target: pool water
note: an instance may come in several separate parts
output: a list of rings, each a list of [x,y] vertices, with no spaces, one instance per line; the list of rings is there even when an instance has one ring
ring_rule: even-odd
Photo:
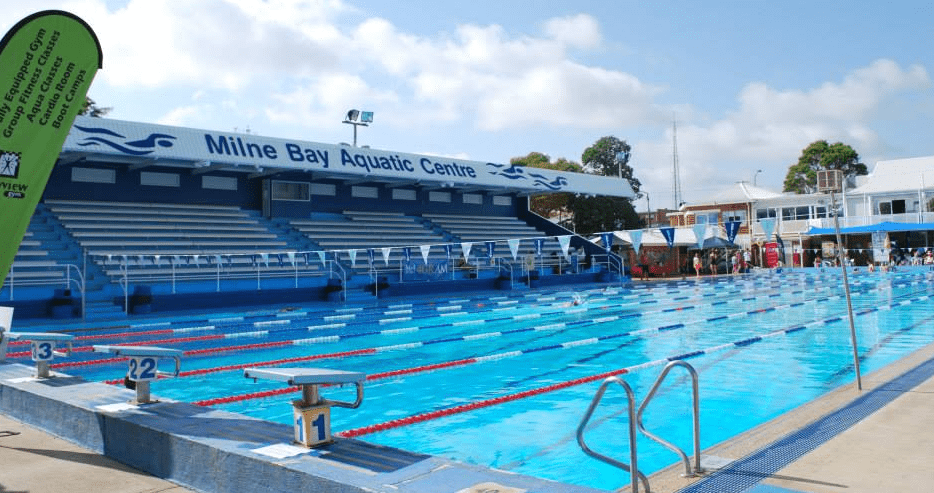
[[[807,269],[780,273],[636,285],[489,294],[431,301],[396,302],[326,311],[310,307],[210,316],[201,320],[164,318],[135,328],[87,331],[77,345],[130,343],[179,348],[188,352],[181,365],[184,372],[205,372],[152,383],[154,395],[203,404],[291,425],[293,393],[256,399],[252,394],[285,388],[277,382],[246,380],[240,368],[213,371],[228,365],[310,366],[357,371],[378,377],[367,382],[361,408],[332,410],[332,429],[376,443],[595,488],[612,489],[628,484],[628,474],[585,456],[576,442],[575,431],[606,372],[627,369],[619,376],[631,384],[639,404],[668,360],[684,358],[700,375],[702,448],[712,446],[854,380],[851,341],[840,272]],[[864,373],[881,367],[932,341],[931,271],[918,270],[893,273],[859,273],[850,276],[861,366]],[[690,384],[685,373],[675,368],[644,414],[646,428],[691,451]],[[584,436],[592,449],[626,462],[629,456],[624,393],[615,385],[607,391]],[[53,365],[56,370],[103,382],[122,378],[126,364],[107,361],[106,355],[84,351]],[[678,460],[675,454],[640,436],[639,469],[648,475]],[[354,389],[323,388],[326,398],[353,401]],[[269,363],[289,358],[307,358],[297,362]]]

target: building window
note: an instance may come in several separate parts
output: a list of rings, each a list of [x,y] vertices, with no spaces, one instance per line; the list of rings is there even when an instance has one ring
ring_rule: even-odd
[[[429,193],[429,201],[434,202],[442,202],[451,203],[451,193],[447,192],[431,191]]]
[[[202,188],[207,189],[226,190],[233,191],[237,191],[237,179],[233,177],[203,176],[202,179]]]
[[[302,182],[282,181],[274,180],[272,183],[272,200],[285,201],[310,201],[310,184],[307,182]]]
[[[512,197],[508,196],[493,196],[492,201],[493,205],[498,206],[512,206]]]
[[[466,193],[462,195],[462,201],[464,204],[483,205],[483,195],[479,194],[468,194]]]
[[[310,187],[310,195],[329,196],[336,196],[336,185],[332,184],[320,183],[312,183]]]
[[[115,170],[111,169],[83,168],[84,167],[73,167],[71,170],[71,176],[72,182],[100,183],[115,184]]]
[[[416,191],[411,189],[392,189],[392,198],[395,200],[405,200],[412,201],[416,200]]]
[[[378,199],[378,188],[374,187],[354,186],[351,189],[351,196],[355,198],[361,198]]]
[[[777,218],[777,209],[773,208],[768,208],[764,209],[756,209],[756,220],[761,221],[762,219],[773,218]]]
[[[724,211],[724,221],[726,222],[737,221],[741,223],[746,223],[746,210],[735,210],[733,211]]]
[[[179,187],[180,185],[180,178],[178,174],[170,173],[146,172],[140,172],[140,184],[150,186]]]

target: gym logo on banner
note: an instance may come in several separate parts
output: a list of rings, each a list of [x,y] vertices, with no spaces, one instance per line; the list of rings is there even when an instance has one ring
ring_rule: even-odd
[[[101,48],[95,34],[84,21],[69,12],[50,10],[35,13],[20,21],[0,40],[0,227],[5,241],[0,242],[0,285],[4,281],[63,144],[76,116],[84,106],[88,89],[102,62]]]

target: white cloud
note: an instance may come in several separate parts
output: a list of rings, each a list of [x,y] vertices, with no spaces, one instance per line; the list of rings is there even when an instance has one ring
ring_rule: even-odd
[[[884,144],[873,126],[873,118],[905,93],[924,91],[931,86],[931,80],[923,67],[913,66],[904,69],[891,60],[878,60],[867,66],[854,70],[839,82],[829,82],[809,90],[778,90],[760,82],[747,84],[737,96],[738,107],[717,121],[679,123],[677,134],[682,185],[687,200],[699,200],[712,191],[724,188],[739,180],[751,180],[755,169],[763,169],[772,187],[778,189],[788,167],[796,161],[802,149],[815,140],[839,141],[851,145],[868,164],[867,157],[878,156]],[[650,189],[671,190],[673,181],[671,133],[670,129],[660,141],[640,143],[634,147],[647,160],[656,164],[647,167],[649,176],[644,180]]]
[[[598,24],[595,18],[586,14],[579,14],[573,16],[549,19],[545,24],[544,30],[551,38],[568,45],[583,48],[594,48],[600,45],[602,38]]]

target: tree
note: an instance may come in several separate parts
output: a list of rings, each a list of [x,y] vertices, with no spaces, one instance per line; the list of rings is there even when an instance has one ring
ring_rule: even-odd
[[[94,117],[103,117],[110,112],[114,108],[110,107],[99,107],[94,100],[89,97],[86,97],[86,100],[79,114]]]
[[[612,136],[608,136],[600,139],[582,153],[582,162],[585,172],[606,176],[619,177],[628,181],[637,197],[641,197],[640,193],[641,182],[633,174],[633,169],[628,165],[631,155],[631,148],[626,142]]]
[[[577,195],[569,202],[569,206],[574,213],[575,231],[580,234],[587,234],[624,229],[636,229],[642,227],[642,222],[635,210],[630,199],[615,197],[590,197]],[[586,148],[582,155],[582,162],[585,172],[613,177],[620,177],[628,182],[637,197],[641,196],[640,192],[641,182],[633,175],[633,169],[628,165],[631,154],[631,147],[624,141],[612,136],[600,138],[594,145]]]
[[[816,192],[817,171],[834,169],[841,170],[847,179],[857,175],[864,175],[869,174],[866,165],[860,162],[858,154],[851,146],[838,142],[831,145],[826,140],[820,140],[812,143],[802,151],[797,164],[790,166],[784,182],[784,192],[793,192],[801,194],[812,193]]]
[[[590,235],[596,233],[626,229],[639,229],[644,225],[628,199],[619,197],[591,196],[576,194],[569,201],[569,208],[573,211],[574,231],[582,235]]]
[[[571,216],[568,204],[572,194],[568,193],[546,193],[530,197],[530,209],[537,214],[547,218],[564,215]],[[509,163],[517,165],[567,172],[582,172],[583,168],[577,163],[561,158],[552,163],[548,155],[537,152],[531,152],[527,156],[512,158]]]

